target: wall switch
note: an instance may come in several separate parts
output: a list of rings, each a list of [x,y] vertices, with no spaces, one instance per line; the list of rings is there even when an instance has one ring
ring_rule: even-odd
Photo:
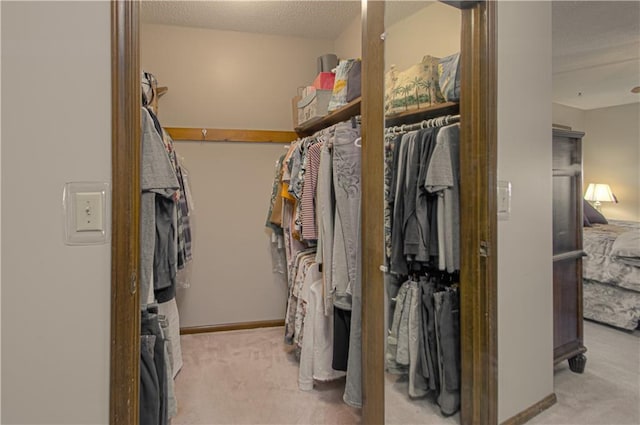
[[[63,192],[64,240],[67,245],[97,245],[107,243],[110,239],[111,209],[110,203],[111,196],[109,183],[103,182],[70,182],[65,184]]]
[[[499,220],[509,220],[511,211],[511,201],[512,189],[511,182],[507,181],[497,181],[497,211]]]
[[[103,221],[102,214],[102,194],[99,192],[79,192],[75,194],[76,218],[76,231],[103,231],[102,225]]]

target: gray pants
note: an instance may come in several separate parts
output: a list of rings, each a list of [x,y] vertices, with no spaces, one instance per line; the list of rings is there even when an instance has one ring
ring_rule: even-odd
[[[357,263],[359,259],[360,248],[359,229],[361,182],[361,150],[353,143],[359,135],[359,128],[354,128],[349,122],[336,125],[333,140],[333,182],[335,194],[335,207],[333,265],[332,273],[333,287],[335,288],[334,305],[339,308],[350,311],[355,289]]]
[[[140,413],[139,412],[141,425],[152,424],[159,424],[160,419],[160,390],[158,373],[156,369],[155,358],[155,354],[156,335],[141,335],[141,343],[140,348],[141,352],[140,373],[140,401],[139,405]]]
[[[346,403],[355,407],[361,407],[362,403],[361,378],[362,374],[361,353],[361,239],[360,203],[361,189],[361,152],[359,147],[354,144],[360,133],[359,126],[354,127],[348,122],[336,125],[333,142],[333,179],[335,195],[336,214],[333,257],[334,257],[333,279],[336,290],[334,305],[341,308],[351,309],[351,323],[350,330],[348,364],[345,391],[343,398]],[[341,252],[345,252],[344,262],[335,261]]]
[[[164,425],[168,423],[168,386],[166,368],[166,356],[165,342],[157,314],[149,313],[143,310],[141,320],[141,364],[140,425]]]
[[[440,391],[437,398],[442,414],[446,416],[452,415],[458,411],[460,404],[460,396],[459,392],[460,374],[459,350],[460,346],[459,339],[459,303],[457,293],[448,290],[433,294],[436,312],[436,331],[438,339],[438,355],[440,367]]]

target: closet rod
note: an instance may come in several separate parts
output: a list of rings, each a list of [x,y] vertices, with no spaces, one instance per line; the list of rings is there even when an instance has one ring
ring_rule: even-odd
[[[447,115],[444,116],[428,119],[418,122],[410,124],[403,124],[399,126],[387,127],[384,129],[388,132],[405,132],[427,128],[438,127],[449,125],[455,123],[460,122],[460,115]]]
[[[385,126],[389,127],[404,124],[414,123],[420,120],[424,120],[438,117],[443,115],[458,114],[459,112],[459,103],[449,102],[441,103],[425,107],[420,109],[410,110],[386,116],[385,119]]]
[[[219,142],[235,142],[258,143],[288,143],[297,139],[296,133],[291,131],[250,130],[232,129],[191,128],[169,127],[164,127],[174,141],[196,141]]]

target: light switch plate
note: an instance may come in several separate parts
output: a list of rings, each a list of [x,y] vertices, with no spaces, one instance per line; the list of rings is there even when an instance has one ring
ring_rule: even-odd
[[[76,218],[76,231],[103,231],[102,208],[102,192],[79,192],[75,194]]]
[[[110,228],[110,185],[105,182],[71,182],[64,185],[63,197],[65,241],[66,245],[88,245],[103,244],[109,242]]]
[[[497,181],[497,204],[498,220],[509,220],[510,216],[511,208],[511,201],[512,189],[511,182],[507,181]]]

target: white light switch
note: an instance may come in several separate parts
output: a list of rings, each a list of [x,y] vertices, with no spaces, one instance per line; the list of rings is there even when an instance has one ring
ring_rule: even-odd
[[[109,183],[103,182],[69,182],[64,185],[62,201],[64,217],[64,240],[67,245],[97,245],[107,243],[110,239],[111,209],[111,196]]]
[[[103,220],[102,213],[103,209],[102,200],[102,194],[99,192],[79,192],[75,194],[76,218],[76,231],[103,231]]]
[[[498,220],[509,220],[510,216],[511,208],[511,195],[512,189],[511,182],[507,181],[497,181],[497,204]]]

